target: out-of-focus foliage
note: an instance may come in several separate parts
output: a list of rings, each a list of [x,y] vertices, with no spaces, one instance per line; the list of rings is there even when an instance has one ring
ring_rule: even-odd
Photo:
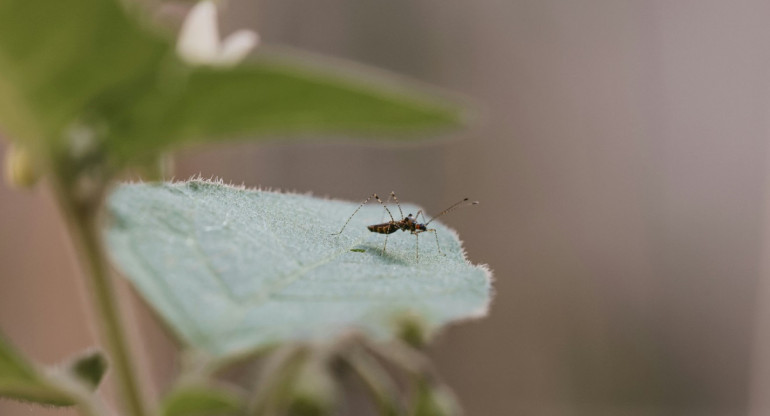
[[[181,142],[331,132],[385,133],[455,125],[461,121],[459,107],[401,87],[395,82],[382,77],[340,76],[332,69],[290,59],[262,58],[233,67],[191,66],[177,57],[171,40],[128,11],[116,0],[58,0],[54,2],[0,0],[0,127],[11,137],[31,143],[36,151],[46,151],[56,158],[78,157],[117,161],[119,166],[139,160],[146,161],[165,148]]]
[[[224,387],[217,386],[210,383],[199,383],[187,385],[178,386],[165,396],[161,405],[161,416],[217,416],[237,414],[242,411],[245,404],[244,400],[236,393]]]
[[[100,309],[99,316],[127,411],[142,415],[144,408],[113,305],[97,231],[98,210],[115,174],[127,166],[147,170],[168,148],[185,143],[244,138],[267,139],[291,135],[310,138],[310,134],[350,133],[379,140],[389,134],[460,125],[463,109],[447,100],[433,98],[388,76],[355,73],[338,65],[323,65],[282,53],[263,53],[255,60],[221,66],[196,61],[195,66],[176,55],[175,41],[150,24],[131,2],[116,0],[0,0],[0,132],[14,141],[5,173],[11,184],[29,187],[48,172],[62,208],[81,244]],[[327,341],[353,327],[382,340],[421,330],[429,331],[453,320],[484,314],[489,296],[488,271],[467,262],[455,233],[436,223],[445,257],[425,243],[418,263],[412,256],[412,238],[392,243],[386,255],[364,237],[361,226],[379,216],[367,206],[350,225],[351,232],[334,238],[329,236],[357,205],[294,195],[240,190],[212,183],[195,183],[121,186],[108,203],[112,220],[107,235],[113,255],[128,276],[187,346],[223,359],[273,344],[312,339]],[[58,405],[78,404],[85,413],[100,414],[98,401],[88,396],[107,372],[107,360],[99,351],[75,358],[57,371],[42,370],[30,363],[0,338],[0,396]],[[162,408],[163,416],[227,413],[244,409],[239,395],[205,384],[179,387],[166,397]],[[325,365],[308,368],[289,396],[291,408],[307,412],[329,412],[336,402],[336,391],[316,388],[332,378]],[[420,325],[402,329],[403,317],[417,317]],[[412,334],[416,344],[424,334]]]
[[[0,333],[0,396],[21,400],[53,405],[73,405],[73,398],[61,388],[49,380],[47,375],[33,364],[24,359],[15,349],[8,344]]]

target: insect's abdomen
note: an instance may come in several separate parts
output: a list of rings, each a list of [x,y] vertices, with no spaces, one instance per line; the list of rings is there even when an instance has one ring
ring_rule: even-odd
[[[369,231],[382,234],[390,234],[396,232],[400,228],[396,224],[392,223],[381,223],[383,224],[378,224],[367,226]]]

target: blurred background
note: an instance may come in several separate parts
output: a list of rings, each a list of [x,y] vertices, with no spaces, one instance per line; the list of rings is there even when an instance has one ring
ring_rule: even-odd
[[[381,67],[470,97],[482,106],[482,121],[477,127],[450,135],[452,140],[405,146],[366,146],[340,140],[330,144],[235,144],[184,150],[177,158],[177,179],[199,173],[232,182],[359,200],[372,193],[397,192],[401,200],[417,203],[434,212],[467,195],[482,205],[447,216],[444,221],[458,230],[474,263],[488,263],[495,273],[496,293],[489,318],[448,328],[434,341],[430,352],[469,415],[770,415],[770,224],[767,203],[770,192],[770,24],[770,3],[765,1],[665,0],[472,0],[231,0],[223,15],[223,33],[247,26],[258,31],[266,44],[285,45]],[[14,192],[0,183],[0,327],[24,352],[46,363],[56,363],[96,342],[72,249],[47,188]],[[162,389],[175,368],[173,344],[126,289],[127,304],[139,324],[135,329],[153,373],[152,390]],[[70,415],[75,413],[0,401],[0,415]]]

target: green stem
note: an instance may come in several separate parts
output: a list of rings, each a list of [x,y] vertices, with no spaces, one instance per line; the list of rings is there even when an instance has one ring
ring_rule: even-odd
[[[139,383],[133,358],[129,350],[128,338],[118,308],[118,300],[99,235],[97,218],[98,206],[98,198],[90,199],[91,203],[78,203],[69,188],[60,183],[56,190],[59,202],[66,215],[71,234],[78,245],[77,250],[81,257],[92,300],[96,310],[96,314],[101,336],[112,362],[113,370],[116,378],[118,394],[127,413],[132,416],[149,416]]]
[[[300,365],[308,353],[307,349],[303,346],[298,344],[289,344],[273,352],[267,359],[263,369],[260,374],[258,386],[245,414],[255,416],[259,416],[274,413],[273,409],[278,401],[285,395],[288,385],[298,370]]]
[[[114,413],[108,410],[100,398],[91,392],[84,389],[82,385],[72,380],[69,376],[59,375],[49,375],[48,381],[56,388],[61,390],[65,395],[71,397],[82,416],[112,416]]]
[[[352,349],[342,356],[344,360],[355,372],[364,384],[380,408],[380,413],[384,416],[390,416],[404,414],[400,404],[400,396],[395,384],[390,375],[376,360],[360,347],[357,346]]]

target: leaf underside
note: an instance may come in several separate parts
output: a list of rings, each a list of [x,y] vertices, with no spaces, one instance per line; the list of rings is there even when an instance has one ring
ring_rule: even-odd
[[[219,356],[251,351],[286,341],[328,339],[352,327],[384,340],[397,333],[396,323],[406,315],[416,317],[432,330],[453,320],[479,316],[486,312],[490,294],[489,272],[483,267],[468,263],[455,232],[434,221],[443,255],[438,252],[432,232],[419,237],[419,262],[416,258],[416,238],[408,233],[390,234],[385,254],[382,250],[385,236],[368,232],[365,225],[383,222],[385,213],[380,206],[367,205],[352,219],[342,235],[334,236],[359,204],[300,195],[240,189],[211,182],[193,181],[184,183],[135,184],[118,186],[107,201],[109,219],[105,236],[112,255],[121,270],[186,345]],[[406,212],[416,212],[417,206],[403,206]]]

